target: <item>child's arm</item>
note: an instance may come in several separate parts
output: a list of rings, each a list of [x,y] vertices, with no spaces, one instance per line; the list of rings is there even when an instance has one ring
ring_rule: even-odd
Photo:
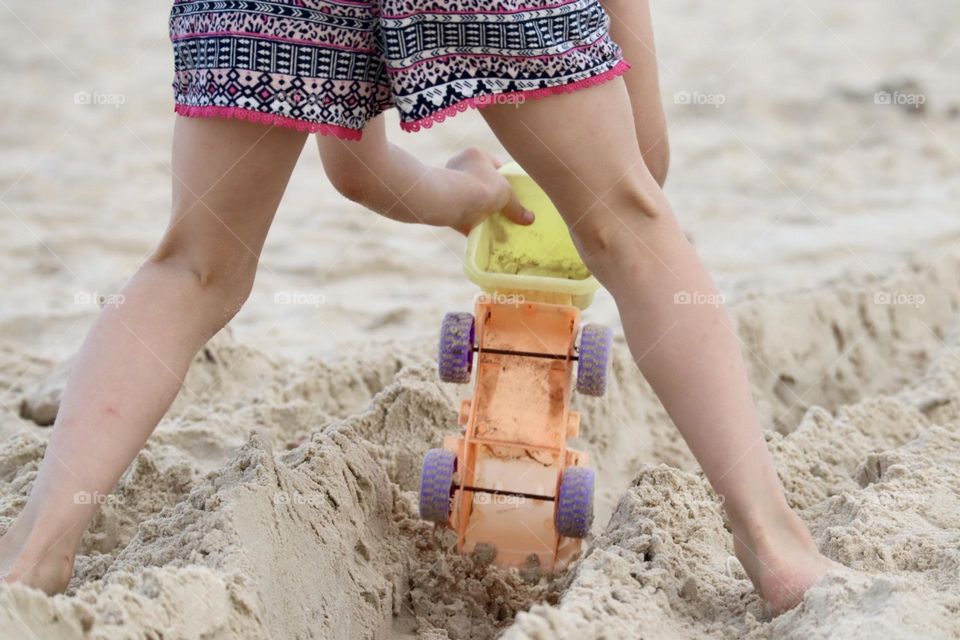
[[[666,120],[662,105],[658,74],[658,64],[654,41],[654,35],[650,13],[649,0],[601,0],[611,20],[610,32],[615,42],[622,48],[625,59],[631,64],[631,69],[623,76],[629,94],[639,146],[646,166],[658,184],[663,185],[666,179],[669,163],[669,149]]]
[[[399,221],[451,227],[465,234],[488,214],[501,210],[516,223],[529,224],[534,217],[520,205],[504,177],[497,172],[497,162],[489,155],[477,149],[469,149],[452,158],[444,168],[425,165],[409,153],[387,141],[383,116],[378,116],[367,125],[359,142],[343,141],[333,137],[318,136],[318,145],[325,170],[332,183],[342,195],[382,215]]]

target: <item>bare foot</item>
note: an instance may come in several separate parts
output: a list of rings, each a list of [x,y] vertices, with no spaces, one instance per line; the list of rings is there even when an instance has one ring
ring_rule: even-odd
[[[65,386],[74,362],[74,357],[57,366],[53,371],[44,381],[24,396],[19,409],[21,418],[32,421],[39,426],[44,427],[54,425]]]
[[[508,218],[518,224],[531,224],[534,219],[533,213],[525,209],[520,203],[505,177],[497,171],[500,164],[493,156],[477,148],[469,148],[447,161],[446,168],[466,174],[478,183],[480,196],[475,202],[473,207],[465,213],[457,223],[451,226],[465,235],[491,213],[500,211]]]
[[[62,593],[68,586],[73,570],[75,554],[69,547],[69,543],[63,539],[56,540],[51,544],[44,544],[28,539],[18,531],[17,522],[0,539],[0,581],[8,583],[18,583],[39,589],[50,595]]]
[[[734,527],[734,547],[736,555],[758,592],[765,601],[773,615],[778,615],[798,605],[808,589],[820,580],[827,571],[843,567],[819,553],[806,525],[790,510],[774,518],[768,518],[766,522]]]

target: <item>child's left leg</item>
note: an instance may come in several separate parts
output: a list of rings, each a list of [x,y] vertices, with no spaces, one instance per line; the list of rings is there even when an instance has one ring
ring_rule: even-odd
[[[465,234],[486,216],[500,210],[517,223],[528,224],[533,218],[519,203],[504,177],[497,172],[497,162],[488,154],[477,149],[468,149],[451,159],[444,168],[424,165],[415,157],[387,141],[382,114],[368,123],[359,142],[343,141],[333,137],[318,136],[318,146],[325,170],[334,187],[345,197],[389,218],[403,222],[451,227]]]

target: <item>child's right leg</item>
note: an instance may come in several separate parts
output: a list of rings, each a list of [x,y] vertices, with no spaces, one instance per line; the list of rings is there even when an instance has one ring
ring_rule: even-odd
[[[25,507],[0,541],[0,580],[25,583],[51,593],[61,592],[69,582],[78,543],[97,507],[97,500],[78,500],[76,495],[107,496],[173,401],[194,355],[238,310],[250,292],[261,248],[278,204],[306,138],[304,134],[233,120],[177,118],[173,154],[173,213],[164,239],[123,290],[124,302],[104,309],[86,338],[68,382],[47,449]]]
[[[593,88],[514,106],[490,106],[482,112],[502,143],[556,202],[588,267],[615,298],[632,355],[696,457],[715,490],[723,497],[735,538],[734,549],[762,596],[776,611],[796,605],[804,593],[832,564],[819,554],[805,525],[787,504],[755,411],[736,334],[712,281],[676,221],[663,192],[645,164],[634,131],[634,119],[625,84],[618,79]],[[682,293],[706,304],[676,304]]]

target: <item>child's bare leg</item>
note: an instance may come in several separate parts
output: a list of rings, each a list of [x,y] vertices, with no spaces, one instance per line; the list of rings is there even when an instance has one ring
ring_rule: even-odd
[[[657,182],[662,186],[665,182],[669,164],[669,149],[666,120],[662,106],[659,82],[653,30],[648,0],[600,0],[611,18],[610,33],[614,40],[621,46],[626,60],[630,62],[632,68],[623,76],[630,97],[636,131],[641,151],[648,169]]]
[[[644,164],[634,132],[633,115],[624,83],[618,79],[595,88],[520,105],[487,107],[484,115],[505,147],[548,192],[569,224],[576,243],[590,269],[615,297],[631,352],[718,493],[723,496],[735,537],[735,550],[761,594],[775,610],[796,605],[807,588],[827,570],[830,562],[819,554],[805,525],[788,507],[756,414],[737,339],[714,285],[676,221],[660,187]],[[709,303],[680,305],[675,296],[684,293]],[[569,128],[558,123],[578,123]]]
[[[53,433],[25,508],[0,541],[0,576],[54,593],[64,590],[70,578],[77,544],[97,508],[96,501],[77,501],[76,494],[108,495],[175,398],[192,357],[239,309],[251,289],[261,247],[306,135],[238,121],[177,119],[173,151],[173,214],[163,242],[123,289],[124,302],[104,309],[85,341],[63,396]]]
[[[344,196],[376,212],[398,221],[451,227],[465,234],[486,216],[500,210],[516,222],[523,224],[532,222],[532,215],[520,206],[505,178],[496,171],[497,163],[491,156],[477,149],[469,149],[452,158],[444,168],[425,165],[408,153],[387,141],[383,118],[379,116],[366,125],[361,141],[344,141],[329,137],[318,137],[318,145],[325,170],[334,187]]]

